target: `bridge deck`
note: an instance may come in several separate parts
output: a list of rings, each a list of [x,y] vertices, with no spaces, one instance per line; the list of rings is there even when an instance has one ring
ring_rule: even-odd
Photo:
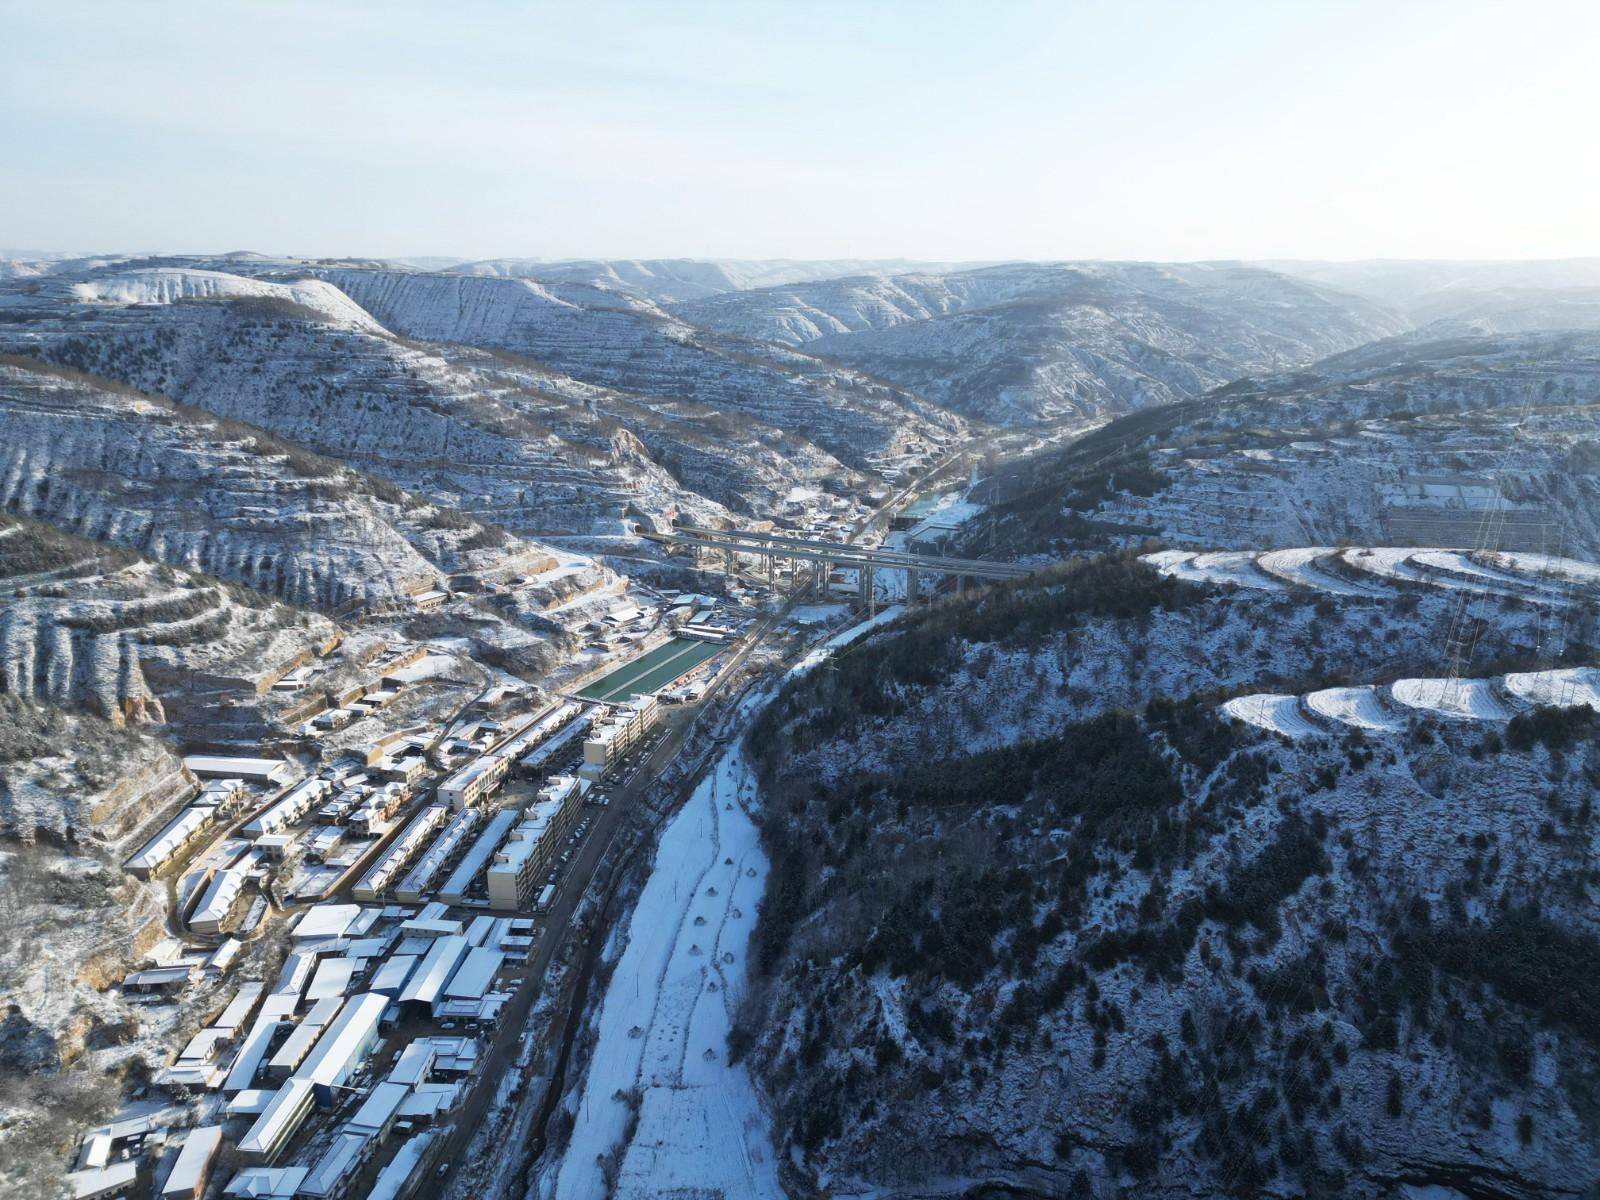
[[[931,573],[953,574],[995,579],[1020,578],[1031,573],[1030,569],[1019,564],[918,554],[902,551],[876,549],[781,535],[732,530],[711,530],[679,525],[671,534],[655,535],[657,539],[673,545],[842,565],[910,569]]]

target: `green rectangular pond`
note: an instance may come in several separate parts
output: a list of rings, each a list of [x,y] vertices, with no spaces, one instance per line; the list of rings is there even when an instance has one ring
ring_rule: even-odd
[[[621,703],[642,692],[652,692],[670,683],[727,648],[726,644],[683,638],[675,638],[618,667],[584,687],[579,694],[584,699],[609,703]]]

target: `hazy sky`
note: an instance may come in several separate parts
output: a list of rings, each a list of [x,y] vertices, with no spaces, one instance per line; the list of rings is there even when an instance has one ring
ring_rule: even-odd
[[[565,3],[82,3],[0,0],[9,48],[0,78],[0,247],[417,255],[1015,258],[1540,257],[1600,254],[1599,3],[1356,2],[996,3]]]

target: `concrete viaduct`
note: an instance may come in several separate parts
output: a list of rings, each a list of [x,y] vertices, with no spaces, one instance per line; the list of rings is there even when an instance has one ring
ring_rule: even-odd
[[[920,595],[922,575],[928,574],[988,580],[1020,579],[1031,573],[1029,568],[1013,563],[935,556],[837,543],[773,532],[710,529],[687,525],[675,525],[669,532],[645,535],[670,546],[692,549],[698,557],[706,553],[725,555],[725,569],[732,574],[738,554],[764,558],[770,581],[776,561],[787,558],[795,571],[799,563],[812,563],[814,584],[835,567],[857,569],[862,601],[871,607],[873,571],[880,568],[905,570],[907,603],[915,603]]]

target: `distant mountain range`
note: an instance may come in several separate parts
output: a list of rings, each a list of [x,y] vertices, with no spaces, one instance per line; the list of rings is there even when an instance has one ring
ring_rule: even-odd
[[[1041,434],[1201,396],[1245,377],[1272,378],[1403,333],[1425,315],[1440,314],[1439,333],[1586,321],[1596,264],[1287,264],[1303,276],[1238,264],[1069,263],[968,266],[890,262],[482,261],[435,271],[376,261],[287,259],[243,252],[219,256],[38,258],[0,268],[0,352],[15,356],[0,377],[0,440],[7,448],[6,508],[310,606],[392,602],[415,576],[466,568],[473,551],[511,539],[612,537],[624,512],[780,518],[798,495],[861,496],[972,432],[1004,427]],[[301,524],[347,531],[309,539]]]
[[[1007,425],[1108,415],[1198,395],[1242,375],[1299,365],[1406,329],[1405,320],[1367,301],[1263,270],[1241,266],[1120,263],[1012,264],[940,275],[863,276],[740,293],[672,306],[673,313],[694,323],[757,340],[789,343],[899,384],[977,420]]]
[[[1259,265],[1353,293],[1399,311],[1417,326],[1444,321],[1485,333],[1511,333],[1558,329],[1600,329],[1600,257],[1528,261],[1373,260],[1352,262],[1276,261]]]

